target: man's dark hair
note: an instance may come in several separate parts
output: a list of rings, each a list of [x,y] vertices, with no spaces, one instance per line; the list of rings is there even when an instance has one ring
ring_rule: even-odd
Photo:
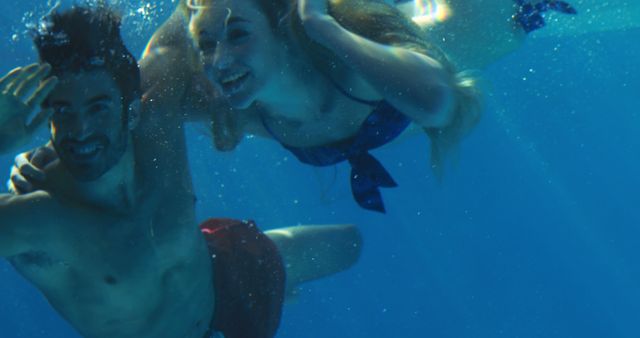
[[[135,59],[125,46],[120,35],[121,17],[105,5],[99,5],[94,7],[84,7],[76,6],[60,13],[55,11],[44,17],[34,32],[34,42],[39,54],[40,62],[48,63],[52,66],[51,74],[58,76],[62,74],[103,69],[112,75],[123,96],[124,116],[130,103],[141,96],[141,84],[139,67]]]

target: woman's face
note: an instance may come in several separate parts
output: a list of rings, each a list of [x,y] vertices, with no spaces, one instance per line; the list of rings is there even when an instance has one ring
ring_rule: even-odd
[[[191,13],[189,28],[190,33],[201,53],[205,71],[212,82],[234,108],[246,108],[268,92],[266,88],[273,78],[274,74],[278,74],[279,43],[272,31],[268,20],[255,4],[255,0],[189,0]]]

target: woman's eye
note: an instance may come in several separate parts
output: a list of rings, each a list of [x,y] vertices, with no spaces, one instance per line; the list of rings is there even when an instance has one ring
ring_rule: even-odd
[[[208,8],[213,6],[213,1],[211,0],[187,0],[186,3],[188,8],[197,9],[204,8]]]
[[[213,40],[205,39],[200,39],[198,42],[198,47],[202,53],[207,54],[211,54],[214,52],[216,45],[217,47],[217,42]]]
[[[240,41],[245,38],[249,36],[250,34],[248,31],[240,29],[234,29],[228,32],[228,39],[232,41]]]

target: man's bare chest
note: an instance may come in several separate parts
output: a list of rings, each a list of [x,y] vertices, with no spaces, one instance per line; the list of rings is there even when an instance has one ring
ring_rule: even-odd
[[[13,257],[11,261],[18,271],[40,289],[54,307],[75,325],[86,326],[87,330],[111,327],[115,330],[144,326],[150,315],[172,311],[171,303],[182,307],[193,301],[194,293],[190,285],[211,285],[210,263],[203,240],[193,220],[193,210],[173,210],[174,206],[163,204],[140,205],[136,213],[128,215],[114,215],[94,210],[78,210],[51,237],[51,242],[36,250]]]
[[[13,261],[22,267],[37,284],[53,284],[57,280],[66,281],[73,278],[75,283],[85,283],[97,287],[101,283],[122,285],[127,282],[144,284],[149,280],[157,280],[170,270],[192,254],[200,240],[193,217],[193,211],[177,208],[157,200],[139,204],[135,212],[126,214],[112,214],[96,208],[70,208],[69,217],[60,224],[42,245],[41,250],[35,250],[18,256]]]

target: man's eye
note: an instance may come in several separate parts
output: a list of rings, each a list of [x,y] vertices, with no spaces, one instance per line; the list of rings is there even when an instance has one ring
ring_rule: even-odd
[[[73,118],[74,115],[70,108],[62,107],[55,107],[57,108],[53,108],[53,113],[51,117],[53,120],[60,121],[68,121]]]
[[[67,107],[53,107],[53,114],[56,115],[61,116],[68,115],[68,114],[70,111],[71,110]]]
[[[229,31],[227,36],[230,41],[234,41],[236,42],[241,41],[245,38],[246,38],[251,34],[247,31],[242,29],[234,29],[230,31]]]
[[[105,104],[94,104],[96,105],[92,105],[89,110],[92,113],[99,113],[103,112],[108,111],[109,107]]]

